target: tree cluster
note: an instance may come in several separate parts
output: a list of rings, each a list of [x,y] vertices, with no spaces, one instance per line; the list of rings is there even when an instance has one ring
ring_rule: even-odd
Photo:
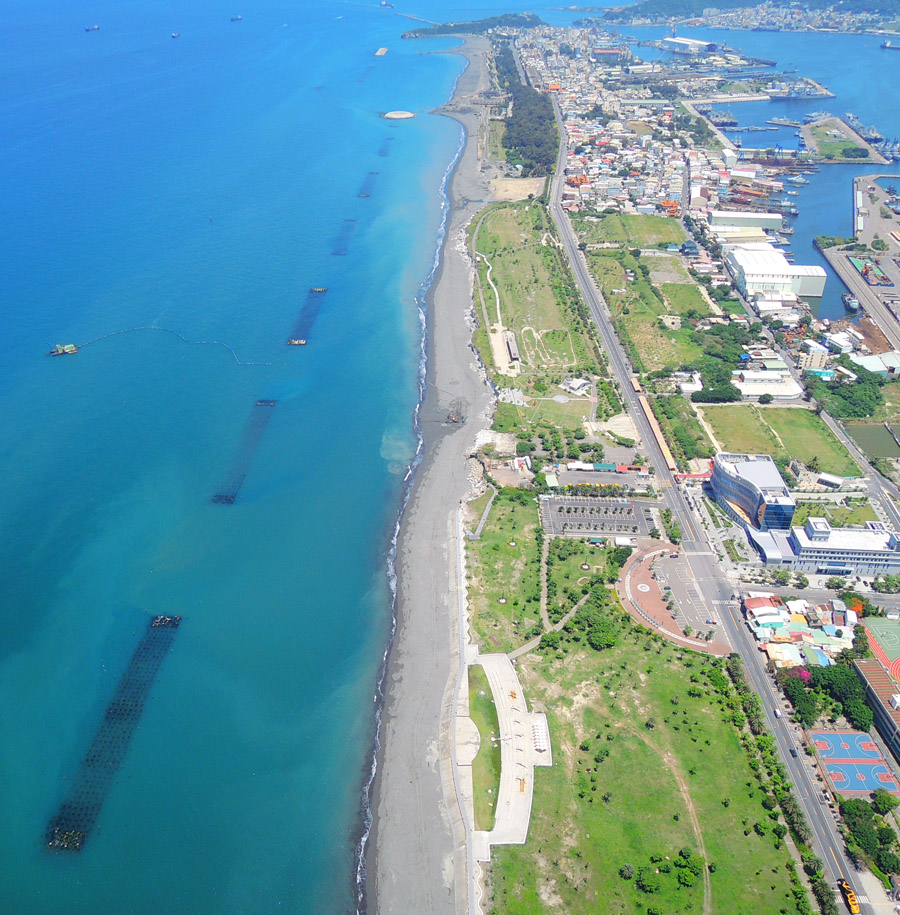
[[[861,799],[843,799],[840,803],[840,811],[854,844],[886,874],[900,874],[900,859],[896,854],[897,836],[893,828],[879,821],[875,814],[884,815],[897,806],[897,800],[883,788],[875,791],[873,804]]]
[[[499,82],[510,95],[512,103],[512,113],[506,120],[506,129],[502,142],[509,161],[514,165],[521,166],[521,176],[526,177],[543,177],[552,173],[558,152],[559,137],[552,104],[548,96],[522,83],[519,77],[512,49],[505,41],[496,48],[495,61]]]

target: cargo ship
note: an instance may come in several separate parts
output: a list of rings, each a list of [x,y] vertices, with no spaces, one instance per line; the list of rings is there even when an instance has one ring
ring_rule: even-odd
[[[900,44],[894,44],[889,38],[880,45],[881,49],[896,50],[900,50]]]

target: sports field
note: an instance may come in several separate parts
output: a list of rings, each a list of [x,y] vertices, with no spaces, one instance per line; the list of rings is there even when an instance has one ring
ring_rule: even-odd
[[[877,746],[868,733],[849,731],[812,731],[807,734],[813,743],[827,773],[837,792],[843,794],[870,793],[881,787],[895,795],[900,795],[900,787]]]

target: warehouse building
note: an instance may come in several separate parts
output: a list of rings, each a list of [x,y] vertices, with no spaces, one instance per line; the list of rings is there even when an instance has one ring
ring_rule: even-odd
[[[735,245],[725,256],[726,265],[742,295],[747,298],[752,298],[759,294],[764,295],[793,293],[799,296],[815,298],[821,297],[825,288],[826,272],[822,267],[790,264],[781,251],[768,244]]]

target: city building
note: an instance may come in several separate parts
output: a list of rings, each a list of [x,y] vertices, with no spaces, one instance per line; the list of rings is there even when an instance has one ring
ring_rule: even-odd
[[[721,452],[714,457],[711,484],[716,501],[733,519],[746,528],[762,531],[789,530],[796,506],[771,456],[765,455],[736,454]]]
[[[874,714],[874,724],[897,761],[900,762],[900,696],[897,685],[878,659],[860,659],[854,661],[854,665],[865,688],[867,701]]]
[[[797,572],[832,575],[861,575],[900,574],[900,536],[883,522],[868,522],[865,527],[833,529],[826,518],[810,517],[803,527],[793,526],[789,532],[782,530],[756,531],[748,530],[748,535],[767,565],[789,568]]]

